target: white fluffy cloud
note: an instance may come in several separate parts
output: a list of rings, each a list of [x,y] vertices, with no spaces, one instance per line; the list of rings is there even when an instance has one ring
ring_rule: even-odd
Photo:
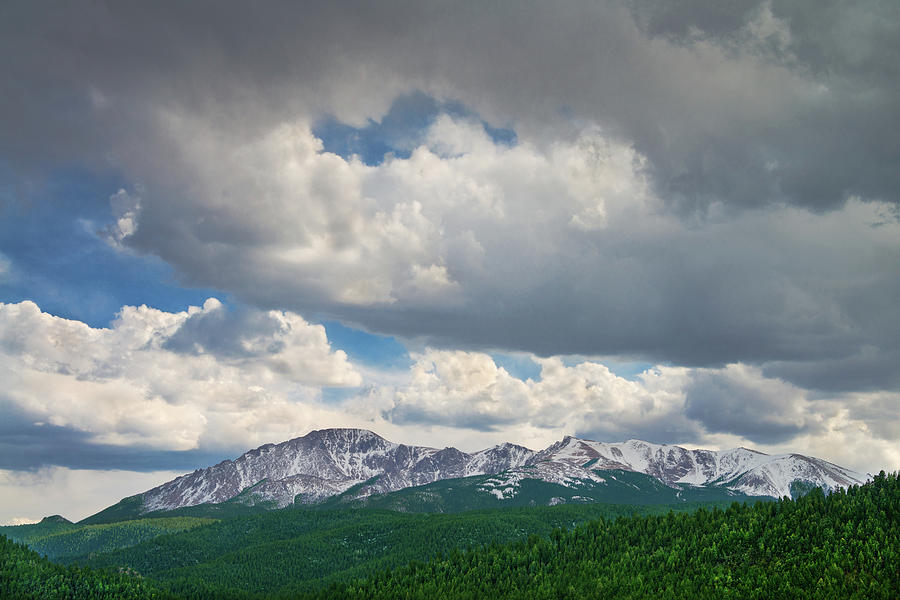
[[[647,184],[641,172],[641,158],[630,147],[604,136],[599,130],[587,130],[574,142],[560,143],[543,150],[526,143],[511,146],[493,142],[480,123],[441,115],[423,134],[424,140],[407,159],[390,158],[376,167],[325,152],[304,121],[282,124],[256,138],[233,143],[207,119],[168,112],[162,119],[185,176],[178,194],[159,194],[139,205],[122,202],[130,196],[120,191],[112,199],[115,217],[114,238],[136,248],[159,254],[194,279],[261,300],[267,294],[280,304],[289,296],[300,306],[396,306],[407,309],[459,306],[466,298],[466,288],[507,267],[504,258],[485,253],[514,239],[534,239],[535,248],[517,244],[522,260],[535,262],[558,251],[560,238],[605,229],[610,213],[633,212],[651,200]],[[174,210],[182,219],[171,219]]]
[[[704,214],[685,219],[653,185],[648,160],[631,143],[589,123],[580,123],[577,135],[539,144],[524,139],[513,145],[494,141],[479,121],[442,115],[426,128],[408,158],[389,158],[375,166],[325,152],[305,119],[288,121],[250,136],[239,136],[203,114],[171,110],[162,112],[160,132],[173,160],[169,184],[143,191],[139,212],[117,202],[115,229],[125,246],[162,257],[192,284],[226,290],[249,304],[323,315],[438,347],[512,349],[540,354],[631,355],[646,361],[685,365],[768,364],[786,379],[803,377],[806,388],[838,371],[848,382],[857,356],[875,372],[858,383],[889,390],[900,383],[900,375],[889,365],[898,352],[885,324],[900,320],[900,307],[879,301],[900,291],[889,264],[900,259],[900,225],[886,203],[852,197],[839,209],[817,214],[786,204],[747,211],[713,200]],[[814,368],[824,360],[836,361],[826,369]]]
[[[735,363],[719,369],[695,369],[658,366],[647,370],[631,381],[616,375],[601,363],[589,361],[568,365],[559,358],[533,358],[541,367],[540,378],[521,380],[511,375],[485,353],[429,350],[417,355],[407,383],[367,396],[369,408],[397,426],[442,426],[482,432],[482,438],[511,439],[541,447],[567,434],[578,434],[605,441],[616,441],[631,437],[702,447],[725,447],[747,446],[770,452],[802,452],[861,470],[898,467],[900,454],[893,445],[900,423],[890,407],[898,401],[896,395],[845,396],[823,399],[781,380],[765,377],[758,368]]]
[[[531,357],[540,367],[539,378],[522,380],[510,374],[486,353],[428,349],[415,355],[408,374],[368,372],[365,382],[342,351],[331,349],[322,326],[310,325],[294,313],[252,311],[232,314],[213,298],[200,307],[174,314],[145,307],[124,307],[108,330],[42,313],[34,303],[0,304],[0,366],[5,386],[0,398],[6,410],[26,417],[32,425],[80,432],[88,443],[166,450],[241,451],[258,444],[284,440],[317,427],[362,425],[404,442],[460,445],[471,450],[507,439],[539,447],[572,432],[608,441],[636,437],[657,441],[713,446],[746,445],[772,451],[805,451],[861,470],[897,464],[900,458],[890,444],[900,427],[894,411],[898,395],[889,392],[851,393],[824,397],[763,373],[760,368],[736,363],[720,368],[653,367],[631,380],[620,377],[598,362],[567,363],[560,357]],[[364,391],[342,402],[323,402],[319,386],[362,386]]]
[[[242,451],[257,444],[280,441],[324,426],[366,426],[398,441],[477,448],[506,440],[540,447],[573,432],[608,441],[629,437],[702,446],[753,446],[764,450],[808,452],[861,470],[900,464],[900,457],[891,445],[900,429],[894,410],[899,397],[889,391],[822,396],[765,374],[757,367],[734,363],[721,368],[654,367],[631,379],[621,378],[600,362],[530,356],[540,369],[539,377],[520,380],[484,353],[427,349],[415,355],[408,373],[367,371],[365,379],[341,350],[332,350],[322,326],[310,324],[294,313],[228,310],[214,298],[204,304],[176,314],[143,307],[125,307],[107,330],[43,313],[34,303],[0,304],[0,367],[5,385],[0,398],[5,412],[25,417],[32,426],[83,433],[85,443],[164,450]],[[321,386],[358,386],[363,391],[343,401],[322,401]]]
[[[18,489],[0,515],[3,520],[34,519],[62,504],[60,490],[78,486],[79,502],[68,503],[69,516],[94,511],[114,500],[107,485],[113,478],[134,493],[176,474],[72,470],[56,465],[80,463],[28,446],[50,442],[68,453],[86,455],[80,464],[103,468],[111,457],[103,452],[158,452],[139,465],[160,467],[173,457],[171,451],[195,450],[230,457],[259,444],[280,441],[323,427],[366,427],[398,442],[476,450],[505,440],[541,449],[569,433],[606,441],[636,438],[708,448],[747,446],[774,453],[802,452],[863,471],[900,468],[900,456],[895,443],[900,426],[896,413],[898,395],[888,392],[852,393],[824,396],[767,375],[758,367],[734,363],[721,368],[653,367],[631,379],[621,378],[599,361],[530,356],[540,369],[538,377],[523,379],[513,376],[486,353],[427,349],[413,355],[414,363],[406,373],[366,370],[364,378],[341,351],[332,349],[322,329],[289,312],[229,311],[213,298],[201,306],[174,314],[146,307],[124,307],[108,330],[45,314],[34,303],[0,304],[0,373],[4,382],[0,409],[21,424],[22,436],[5,422],[5,446],[24,456],[42,456],[27,467],[50,465],[33,472],[0,471],[0,489]],[[322,385],[355,386],[360,391],[343,400],[322,400]],[[49,498],[31,511],[24,508],[37,495]]]
[[[491,430],[511,424],[529,424],[561,434],[598,426],[608,421],[610,433],[614,436],[640,428],[652,428],[658,415],[669,418],[681,411],[684,404],[684,394],[669,383],[661,384],[661,374],[647,374],[648,384],[630,381],[617,376],[601,363],[587,362],[567,367],[560,358],[534,358],[541,368],[540,379],[523,381],[511,375],[485,353],[430,350],[416,357],[409,385],[397,390],[389,415],[392,420],[404,422],[442,422],[470,428]],[[683,370],[667,370],[665,377],[674,378]]]
[[[446,10],[429,0],[368,7],[346,2],[256,9],[240,3],[220,2],[215,20],[193,7],[16,7],[1,24],[0,46],[14,59],[0,65],[0,111],[14,117],[0,139],[0,155],[23,179],[68,165],[108,170],[119,180],[144,184],[139,205],[117,195],[109,229],[111,240],[167,260],[185,283],[220,289],[258,306],[326,316],[446,348],[499,348],[553,354],[624,355],[676,365],[773,364],[781,376],[808,386],[898,390],[897,303],[876,299],[897,297],[898,231],[898,62],[884,59],[897,53],[900,5],[873,0],[856,3],[757,0],[710,7],[654,0],[602,1]],[[518,145],[493,144],[478,124],[443,116],[422,135],[412,157],[371,167],[322,152],[309,127],[328,117],[360,127],[384,117],[395,100],[417,92],[467,107],[493,125],[515,129]]]
[[[176,314],[145,307],[124,307],[109,329],[95,329],[83,323],[43,313],[35,303],[0,304],[0,370],[5,385],[0,397],[8,410],[24,412],[33,422],[86,432],[94,443],[176,450],[247,446],[260,441],[269,441],[311,428],[327,410],[319,404],[319,386],[356,386],[362,380],[342,350],[332,351],[322,326],[312,325],[290,312],[252,313],[240,320],[212,297],[203,305]],[[212,328],[225,329],[231,347],[216,346],[217,337],[202,334]],[[193,334],[193,344],[184,338]]]

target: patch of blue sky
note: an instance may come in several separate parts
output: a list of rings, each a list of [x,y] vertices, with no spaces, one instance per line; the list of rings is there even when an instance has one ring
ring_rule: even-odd
[[[533,361],[530,354],[520,353],[501,353],[495,352],[490,354],[495,363],[507,371],[512,376],[522,380],[531,379],[537,382],[541,377],[541,367],[537,363]]]
[[[322,399],[324,403],[332,405],[338,405],[348,399],[360,394],[360,388],[352,387],[324,387],[321,389]]]
[[[604,360],[603,363],[614,373],[618,376],[631,381],[636,381],[640,375],[648,369],[653,368],[657,364],[643,361],[614,361]]]
[[[112,222],[108,197],[127,184],[117,179],[83,172],[56,172],[26,197],[10,186],[2,188],[2,211],[0,221],[0,257],[5,271],[0,275],[0,301],[10,303],[32,300],[45,312],[61,317],[82,321],[93,327],[107,327],[124,305],[146,305],[169,312],[183,311],[190,305],[201,305],[208,297],[217,297],[232,308],[241,305],[228,295],[213,289],[187,287],[177,281],[171,266],[155,256],[144,256],[114,248],[102,238],[102,230]],[[333,322],[324,324],[334,347],[343,349],[354,362],[381,368],[408,368],[411,362],[405,347],[392,337],[374,335]]]
[[[510,353],[494,352],[490,355],[498,366],[503,368],[512,376],[522,380],[531,379],[538,382],[541,378],[541,366],[532,359],[532,355],[525,353]],[[566,367],[573,367],[587,361],[600,362],[616,375],[631,381],[637,380],[638,376],[646,370],[653,367],[654,363],[639,361],[613,360],[606,358],[589,358],[578,355],[560,356],[561,360]]]
[[[126,185],[118,179],[80,172],[57,172],[26,198],[5,188],[0,221],[0,251],[8,263],[8,270],[0,280],[0,302],[34,301],[44,311],[58,316],[80,320],[94,327],[107,326],[122,306],[146,304],[165,311],[181,311],[192,305],[199,305],[211,295],[226,300],[223,294],[209,289],[188,288],[176,282],[171,267],[156,257],[138,255],[113,248],[97,233],[112,221],[109,204],[109,196]]]
[[[412,360],[405,346],[394,337],[374,334],[345,325],[337,321],[323,321],[327,336],[333,348],[344,350],[352,362],[359,364],[384,370],[407,369],[412,365]]]
[[[313,134],[323,141],[324,150],[348,159],[355,154],[367,165],[377,165],[383,162],[385,155],[390,153],[399,158],[408,158],[413,150],[423,141],[425,132],[440,114],[446,114],[456,118],[472,119],[480,122],[495,143],[513,146],[518,139],[513,129],[492,127],[461,103],[453,101],[439,101],[419,91],[397,98],[385,116],[379,121],[372,120],[364,127],[360,128],[345,124],[331,117],[323,117],[313,126]]]

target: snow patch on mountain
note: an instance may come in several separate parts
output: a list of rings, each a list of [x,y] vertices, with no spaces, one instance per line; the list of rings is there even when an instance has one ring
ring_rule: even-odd
[[[439,449],[393,443],[370,431],[358,429],[324,429],[278,444],[267,444],[231,460],[179,477],[143,493],[143,511],[165,510],[205,503],[220,503],[234,498],[246,502],[267,502],[282,508],[295,502],[316,503],[358,486],[355,495],[381,494],[442,480],[478,475],[492,475],[478,488],[499,498],[513,497],[524,479],[540,480],[572,488],[605,481],[594,471],[618,469],[651,475],[671,487],[717,485],[749,495],[788,497],[795,482],[822,487],[829,491],[865,482],[870,477],[819,459],[793,454],[771,456],[744,448],[720,451],[694,450],[633,440],[617,443],[603,443],[569,436],[539,452],[507,442],[472,454],[453,448]]]
[[[677,446],[654,444],[637,440],[630,440],[620,443],[605,443],[569,437],[536,454],[535,460],[574,465],[589,465],[589,469],[620,469],[648,474],[671,486],[678,484],[700,486],[717,484],[748,495],[781,497],[791,495],[791,485],[798,480],[830,491],[864,483],[871,476],[853,471],[825,461],[796,454],[770,455],[744,448],[739,448],[720,451],[690,450]]]

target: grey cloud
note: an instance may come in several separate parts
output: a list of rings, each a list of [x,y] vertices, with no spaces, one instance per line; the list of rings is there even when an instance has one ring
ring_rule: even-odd
[[[897,417],[897,411],[900,406],[900,395],[896,394],[884,393],[886,394],[873,394],[866,396],[854,398],[851,402],[846,403],[850,406],[850,412],[853,417],[865,423],[873,437],[893,443],[900,439],[900,421]]]
[[[17,409],[15,405],[0,398],[0,407],[3,417],[0,427],[0,469],[21,470],[34,470],[47,466],[54,465],[77,469],[118,469],[149,472],[165,469],[190,470],[207,466],[228,457],[222,452],[211,452],[203,450],[176,451],[154,450],[145,448],[95,443],[89,439],[91,435],[85,432],[49,424],[36,424],[34,419]]]
[[[660,444],[675,444],[684,443],[688,440],[702,440],[704,435],[704,428],[698,421],[685,418],[679,414],[670,414],[660,418],[642,419],[638,422],[622,423],[612,419],[604,420],[595,419],[590,423],[581,426],[573,432],[576,437],[601,441],[623,441],[629,439],[638,439]]]
[[[900,389],[900,373],[896,367],[900,362],[900,350],[882,347],[870,346],[858,353],[836,359],[825,359],[813,361],[779,362],[764,364],[763,373],[768,377],[775,377],[785,379],[807,389],[825,392],[875,391],[888,389],[895,390]]]
[[[240,137],[301,112],[309,116],[331,112],[347,120],[381,116],[397,93],[415,89],[460,99],[496,122],[514,122],[524,131],[555,137],[567,121],[559,115],[564,106],[578,118],[595,120],[630,139],[649,160],[660,191],[689,208],[715,201],[751,207],[785,200],[820,209],[838,206],[851,193],[897,201],[898,118],[897,96],[900,8],[890,3],[786,2],[766,3],[571,2],[560,5],[500,5],[489,11],[476,4],[453,7],[427,2],[395,2],[377,7],[351,2],[304,5],[274,2],[261,6],[215,3],[76,6],[5,3],[3,55],[18,57],[4,64],[2,156],[15,163],[91,159],[95,166],[138,168],[142,177],[171,168],[164,150],[152,147],[158,110],[172,107],[205,112]],[[763,14],[785,31],[784,48],[775,55],[750,33]]]
[[[847,228],[838,214],[808,220],[797,213],[789,223],[779,211],[736,216],[723,223],[655,231],[636,223],[587,234],[574,234],[553,223],[535,222],[532,229],[503,226],[477,234],[483,263],[447,254],[448,270],[464,289],[464,303],[455,306],[389,305],[362,306],[343,304],[321,295],[302,278],[286,276],[284,268],[241,253],[239,243],[220,253],[190,237],[180,239],[164,221],[143,223],[145,239],[167,238],[167,244],[147,246],[180,268],[192,282],[229,290],[246,302],[268,308],[282,308],[359,323],[373,331],[410,338],[439,347],[514,348],[540,354],[631,355],[684,365],[718,365],[739,361],[764,364],[774,373],[810,388],[896,386],[895,351],[900,308],[889,299],[900,297],[900,246],[866,225],[866,214],[849,216],[858,223]],[[559,244],[554,254],[541,253],[534,241],[544,239]]]
[[[884,170],[900,153],[897,137],[887,133],[900,125],[900,7],[894,3],[820,1],[748,1],[700,5],[694,2],[675,3],[639,0],[631,6],[637,22],[648,35],[691,47],[711,43],[731,53],[747,53],[762,62],[791,73],[790,80],[801,85],[779,98],[769,96],[781,105],[767,118],[745,117],[737,112],[728,117],[715,106],[713,119],[722,118],[717,127],[701,136],[684,135],[683,141],[700,143],[687,149],[697,160],[680,173],[671,170],[677,163],[655,160],[662,168],[661,178],[673,192],[685,192],[688,198],[701,199],[704,194],[726,198],[747,190],[746,203],[786,200],[819,210],[835,207],[853,194],[896,201],[897,176]],[[744,99],[762,98],[749,79],[737,85]],[[645,150],[653,157],[659,156],[651,144]],[[667,150],[668,157],[681,154]]]
[[[711,4],[698,0],[683,0],[679,2],[668,2],[656,0],[635,0],[630,6],[632,13],[641,29],[654,36],[667,36],[674,39],[687,38],[696,36],[696,32],[714,36],[734,35],[741,29],[756,10],[763,4],[763,0],[740,0],[736,2],[718,3]]]
[[[412,425],[424,425],[429,426],[440,425],[473,430],[481,432],[493,432],[500,431],[505,426],[515,425],[519,419],[511,415],[501,417],[479,413],[468,413],[448,414],[432,410],[427,407],[412,405],[400,405],[383,412],[382,416],[385,420],[395,424],[407,426]]]
[[[793,229],[789,238],[777,231],[784,223],[742,223],[738,221],[708,229],[689,229],[662,235],[641,233],[639,227],[621,232],[605,231],[588,240],[571,240],[569,251],[549,258],[532,255],[526,244],[510,237],[497,240],[486,254],[499,257],[502,247],[520,249],[520,262],[489,270],[494,280],[474,282],[470,310],[439,312],[421,310],[343,309],[343,314],[378,329],[412,337],[425,333],[433,344],[445,340],[487,349],[499,339],[506,345],[548,355],[569,353],[642,355],[679,364],[708,365],[733,362],[800,361],[849,361],[868,345],[890,356],[900,322],[900,309],[870,299],[898,298],[900,280],[892,275],[896,269],[863,258],[854,233],[814,226]],[[888,361],[867,362],[885,378],[895,372]],[[900,262],[900,248],[883,248],[885,259]],[[546,274],[530,288],[522,280],[536,273]]]
[[[815,430],[815,425],[804,411],[805,398],[800,390],[781,384],[756,378],[735,377],[727,371],[699,371],[694,374],[686,392],[686,416],[699,422],[711,433],[725,433],[737,435],[761,444],[773,444],[787,441],[801,434]]]
[[[286,347],[285,341],[276,335],[284,332],[285,326],[275,318],[264,312],[242,309],[231,312],[223,306],[214,310],[199,312],[189,316],[173,335],[166,340],[162,347],[173,352],[193,354],[207,353],[223,357],[247,357],[281,353]],[[264,346],[249,348],[245,342],[254,338],[267,340]]]
[[[891,357],[900,320],[897,245],[830,225],[823,241],[813,227],[779,228],[781,206],[797,204],[820,216],[846,208],[850,195],[898,203],[900,4],[777,1],[730,3],[610,2],[482,6],[422,2],[235,5],[216,3],[48,5],[8,2],[0,10],[0,52],[11,58],[0,67],[0,159],[27,175],[69,163],[113,172],[147,185],[143,214],[131,247],[164,257],[186,283],[216,286],[252,304],[338,318],[378,331],[449,347],[523,349],[546,355],[562,353],[629,355],[682,364],[763,363],[790,380],[833,388],[852,384],[807,373],[812,360],[850,367],[866,346]],[[573,139],[584,123],[595,123],[645,156],[652,187],[685,226],[660,232],[632,223],[620,230],[572,234],[559,219],[500,230],[473,227],[479,248],[466,246],[466,262],[447,252],[449,274],[464,285],[462,301],[451,307],[401,303],[372,307],[344,304],[250,253],[261,245],[308,240],[305,232],[250,227],[258,189],[220,188],[199,201],[195,170],[160,124],[164,114],[196,116],[221,134],[214,151],[223,153],[282,124],[329,114],[349,123],[382,116],[396,96],[418,89],[435,97],[458,99],[492,123],[516,127],[520,139],[542,149]],[[864,360],[857,371],[887,386],[896,385],[888,361]],[[225,337],[198,321],[196,333],[224,352],[238,352]],[[327,225],[348,240],[347,222],[337,206]],[[277,224],[283,213],[266,216]]]

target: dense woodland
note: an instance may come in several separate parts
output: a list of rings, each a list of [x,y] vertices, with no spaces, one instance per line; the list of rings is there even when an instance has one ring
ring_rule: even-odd
[[[555,530],[548,539],[535,536],[507,546],[495,544],[472,552],[452,552],[446,557],[425,563],[415,563],[362,581],[336,586],[316,598],[488,598],[827,598],[900,599],[900,486],[897,475],[881,473],[872,483],[826,496],[818,488],[796,501],[734,505],[725,510],[701,510],[688,514],[599,520],[569,531]]]
[[[507,543],[533,535],[547,536],[556,528],[573,526],[599,518],[611,519],[636,514],[665,514],[672,507],[592,504],[551,507],[518,508],[450,514],[409,514],[383,510],[286,510],[227,520],[177,535],[163,536],[139,545],[94,557],[83,562],[94,567],[115,567],[123,565],[152,578],[186,587],[201,584],[207,588],[258,591],[266,594],[289,593],[318,589],[332,582],[349,580],[403,565],[414,559],[427,560],[451,549],[476,548],[492,542]],[[681,511],[697,507],[678,505]]]
[[[58,565],[39,555],[22,544],[15,543],[4,536],[0,536],[0,598],[28,600],[63,599],[108,599],[112,600],[151,599],[167,599],[175,597],[133,574],[104,572]]]
[[[872,483],[826,496],[816,489],[801,499],[717,506],[677,514],[661,507],[638,508],[607,505],[565,506],[439,515],[407,515],[385,511],[282,511],[224,520],[85,559],[94,568],[58,566],[21,545],[0,539],[0,597],[31,598],[480,598],[899,598],[900,590],[900,483],[897,476],[881,474]]]
[[[4,534],[15,541],[24,543],[41,555],[61,563],[73,562],[89,555],[130,547],[166,534],[189,530],[202,525],[214,523],[215,519],[190,517],[176,517],[130,520],[117,523],[99,524],[75,524],[58,517],[50,517],[35,525],[0,528],[0,534]]]

